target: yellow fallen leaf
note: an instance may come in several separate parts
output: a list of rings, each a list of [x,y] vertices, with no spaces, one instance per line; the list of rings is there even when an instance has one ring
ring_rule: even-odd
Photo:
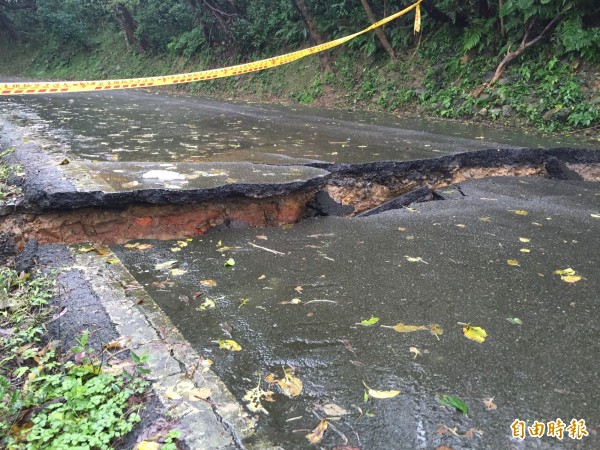
[[[131,249],[136,248],[141,244],[139,243],[129,243],[124,245],[124,248]]]
[[[206,299],[198,308],[198,310],[202,311],[206,310],[210,308],[214,308],[216,307],[216,303],[212,300],[210,299]]]
[[[204,387],[202,388],[197,388],[192,390],[188,392],[190,400],[207,400],[212,394],[212,390],[209,388]]]
[[[581,276],[577,275],[563,275],[562,277],[561,275],[561,280],[564,281],[568,283],[575,283],[581,280],[582,278]]]
[[[511,266],[520,266],[517,260],[512,259],[508,259],[510,260],[507,260],[507,264]]]
[[[177,245],[182,248],[188,246],[188,242],[184,241],[177,241]]]
[[[463,332],[465,336],[469,339],[473,340],[480,343],[484,342],[487,336],[487,332],[483,328],[471,326],[472,325],[468,324],[463,327]]]
[[[373,398],[380,399],[387,399],[392,398],[400,394],[402,392],[398,390],[387,390],[385,391],[372,389],[366,385],[366,384],[363,380],[363,384],[367,390],[368,395]]]
[[[141,244],[137,246],[138,251],[139,250],[148,250],[153,248],[153,245],[151,244]]]
[[[591,214],[590,213],[591,217],[595,218],[600,219],[600,214]]]
[[[266,279],[266,275],[262,274],[264,275],[261,275],[258,279],[258,280],[262,280]]]
[[[306,435],[306,437],[311,444],[316,444],[320,442],[322,440],[324,433],[328,427],[328,422],[325,418],[319,422],[319,423],[317,427],[310,433]]]
[[[402,332],[400,333],[419,331],[423,330],[427,330],[427,326],[408,325],[403,323],[399,323],[392,327],[386,326],[382,326],[382,327],[395,329],[394,330],[397,332]]]
[[[243,349],[242,348],[236,341],[232,340],[219,340],[218,342],[220,348],[232,351],[240,351]]]
[[[187,274],[187,270],[179,269],[178,268],[170,270],[170,274],[173,276],[180,276],[185,274],[186,272]]]
[[[258,384],[254,389],[248,390],[243,398],[247,404],[247,408],[252,412],[261,412],[268,415],[268,411],[262,406],[262,400],[272,402],[274,401],[272,397],[273,393],[272,391],[267,391],[263,390],[260,386],[260,379]]]
[[[277,382],[278,385],[285,395],[292,398],[297,397],[302,392],[303,386],[302,381],[298,378],[293,375],[291,369],[285,369],[285,377]]]
[[[576,274],[575,270],[574,270],[571,268],[566,268],[568,269],[556,270],[554,271],[554,275],[555,274],[563,276],[572,276]]]
[[[134,448],[137,450],[158,450],[161,448],[162,444],[155,442],[146,441],[142,441]]]
[[[520,242],[525,243],[527,243],[531,241],[531,240],[532,239],[528,238],[521,237],[519,238]]]
[[[166,397],[170,400],[179,400],[182,398],[180,394],[173,388],[169,388],[166,393]]]
[[[519,215],[523,215],[524,216],[528,215],[528,211],[522,210],[514,210],[515,214]]]
[[[522,253],[530,253],[531,251],[530,249],[526,248],[521,248],[520,251]]]
[[[215,280],[209,279],[207,280],[202,280],[200,281],[200,285],[206,287],[215,287],[217,284]]]

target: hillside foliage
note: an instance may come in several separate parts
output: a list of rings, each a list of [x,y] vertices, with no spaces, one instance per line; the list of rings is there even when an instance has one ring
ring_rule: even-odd
[[[289,94],[295,100],[310,101],[322,94],[322,86],[328,84],[351,92],[354,100],[392,110],[413,102],[434,114],[450,117],[485,115],[494,119],[501,107],[505,114],[515,114],[531,124],[547,129],[591,127],[600,122],[600,99],[592,93],[598,86],[578,74],[587,67],[597,71],[600,60],[600,4],[595,0],[422,0],[423,24],[421,33],[413,34],[413,13],[386,26],[383,32],[362,35],[343,47],[320,56],[321,76],[303,91]],[[333,0],[329,2],[308,0],[0,0],[0,46],[21,46],[25,49],[44,47],[47,67],[64,66],[76,55],[93,53],[99,50],[107,33],[121,36],[133,59],[162,57],[186,61],[187,68],[199,64],[215,66],[253,60],[263,56],[271,56],[347,35],[368,26],[370,22],[396,12],[410,4],[409,0]],[[419,72],[420,82],[410,79],[416,67]],[[399,82],[399,74],[405,74],[406,83]]]

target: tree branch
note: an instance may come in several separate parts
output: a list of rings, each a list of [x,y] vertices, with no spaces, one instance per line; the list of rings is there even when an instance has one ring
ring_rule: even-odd
[[[489,82],[476,89],[472,92],[473,97],[478,97],[486,87],[492,87],[501,76],[510,62],[519,56],[528,48],[536,44],[545,37],[547,33],[557,25],[563,17],[563,13],[561,12],[551,20],[541,32],[534,38],[528,41],[529,35],[537,19],[533,19],[529,24],[525,32],[522,40],[519,46],[515,50],[511,52],[509,47],[506,54],[497,67],[493,77]]]

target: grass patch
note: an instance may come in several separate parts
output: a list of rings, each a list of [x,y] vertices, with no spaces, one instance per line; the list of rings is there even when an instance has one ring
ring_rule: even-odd
[[[132,370],[107,368],[101,364],[101,355],[87,345],[89,333],[83,332],[75,346],[67,352],[60,352],[46,334],[46,325],[54,312],[49,303],[54,294],[54,274],[33,276],[1,266],[0,271],[0,447],[14,449],[59,449],[74,448],[105,449],[129,432],[140,419],[138,413],[147,384],[143,379],[145,359],[132,353],[134,363]]]

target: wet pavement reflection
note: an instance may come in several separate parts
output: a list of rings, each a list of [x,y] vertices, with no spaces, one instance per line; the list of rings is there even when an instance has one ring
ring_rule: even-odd
[[[418,119],[401,119],[385,113],[359,113],[304,107],[290,107],[217,101],[192,97],[130,91],[111,93],[83,94],[8,98],[8,103],[0,103],[0,113],[21,124],[35,127],[48,136],[52,136],[63,145],[55,151],[81,159],[103,161],[152,161],[173,162],[242,161],[278,164],[316,160],[336,162],[362,162],[380,160],[409,160],[462,151],[508,146],[525,147],[585,146],[590,143],[576,137],[566,138],[561,141],[516,131],[498,130],[486,125],[470,125]]]

